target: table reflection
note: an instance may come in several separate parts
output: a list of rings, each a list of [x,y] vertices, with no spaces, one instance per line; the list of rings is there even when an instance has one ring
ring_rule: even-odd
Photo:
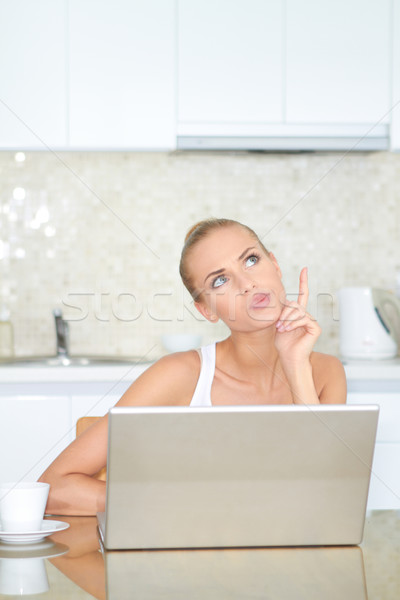
[[[65,544],[60,544],[50,540],[46,540],[35,544],[16,545],[0,543],[0,595],[10,596],[35,595],[47,592],[49,589],[49,583],[46,570],[45,559],[52,557],[60,556],[67,553],[69,549]]]
[[[61,572],[82,589],[99,600],[103,600],[107,599],[105,585],[105,563],[101,552],[97,530],[97,521],[95,517],[61,517],[62,520],[69,523],[70,527],[66,530],[52,536],[52,540],[59,543],[63,543],[69,546],[69,550],[67,554],[50,559],[50,562]]]
[[[54,535],[39,544],[22,547],[0,544],[0,598],[20,597],[26,594],[35,594],[36,599],[93,598],[112,600],[172,598],[176,600],[222,600],[227,599],[322,600],[369,600],[398,598],[400,589],[400,514],[396,511],[378,511],[368,518],[362,547],[337,547],[238,549],[214,550],[216,549],[156,551],[101,551],[95,517],[58,517],[70,524],[70,528]],[[46,567],[51,576],[47,578]]]
[[[277,600],[312,598],[366,600],[366,592],[362,551],[359,547],[331,548],[192,550],[99,552],[99,543],[96,528],[92,518],[69,518],[70,528],[54,537],[70,546],[69,553],[50,560],[54,565],[83,589],[99,599],[120,600],[135,598],[152,599],[170,597],[176,600],[184,599],[273,598]]]
[[[367,600],[366,592],[362,550],[356,547],[346,548],[255,549],[206,550],[135,552],[105,552],[107,600],[122,600],[136,598],[152,600],[170,597],[176,600],[205,600],[242,599],[246,598],[284,600],[292,599],[357,600]]]

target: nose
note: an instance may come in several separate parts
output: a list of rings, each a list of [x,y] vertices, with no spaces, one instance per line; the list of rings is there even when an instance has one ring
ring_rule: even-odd
[[[250,278],[244,275],[239,283],[240,294],[248,294],[251,290],[255,288],[255,282]]]

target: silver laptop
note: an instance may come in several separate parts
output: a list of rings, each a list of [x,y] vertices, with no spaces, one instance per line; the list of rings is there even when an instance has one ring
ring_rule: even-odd
[[[362,539],[379,409],[376,405],[356,406],[331,405],[303,406],[275,406],[175,407],[150,408],[116,407],[109,412],[108,469],[105,513],[98,515],[100,535],[105,549],[144,549],[332,545],[357,545]]]

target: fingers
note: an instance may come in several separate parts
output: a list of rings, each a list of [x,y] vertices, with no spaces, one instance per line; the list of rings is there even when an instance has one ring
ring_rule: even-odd
[[[303,317],[298,318],[295,320],[288,321],[284,321],[277,329],[278,332],[281,333],[292,331],[296,330],[294,329],[304,328],[307,332],[317,336],[321,333],[321,329],[317,321],[312,318],[307,312]]]
[[[300,276],[299,287],[298,304],[305,308],[307,306],[309,294],[308,281],[308,270],[305,266],[301,271]]]
[[[296,320],[302,319],[305,315],[305,309],[297,303],[293,301],[286,304],[280,315],[279,319],[276,324],[277,331],[285,331],[292,322]]]
[[[296,326],[302,326],[297,324],[301,321],[302,323],[304,318],[308,318],[308,320],[312,320],[312,317],[306,313],[306,308],[309,296],[308,279],[308,270],[306,266],[301,270],[299,284],[299,292],[297,302],[285,300],[284,307],[276,324],[277,330],[281,332],[294,328],[294,322],[296,322]]]
[[[305,323],[309,321],[313,321],[312,317],[306,312],[305,307],[294,301],[286,304],[280,315],[279,319],[276,324],[276,329],[280,332],[287,331],[295,328],[299,326],[304,326]]]

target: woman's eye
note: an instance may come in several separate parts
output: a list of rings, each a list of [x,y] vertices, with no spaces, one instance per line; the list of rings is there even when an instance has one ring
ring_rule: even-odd
[[[255,264],[258,260],[258,257],[255,255],[250,255],[246,260],[246,266],[251,266]]]
[[[223,275],[219,276],[215,279],[213,281],[212,287],[216,288],[222,285],[227,281],[227,277]]]

